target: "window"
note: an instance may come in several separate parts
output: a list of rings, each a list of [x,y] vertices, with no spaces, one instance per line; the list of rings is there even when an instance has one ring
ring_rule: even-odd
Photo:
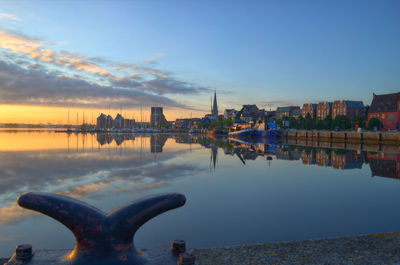
[[[388,120],[395,120],[395,115],[393,114],[389,114],[388,116]]]
[[[384,119],[385,118],[385,114],[382,114],[382,119]]]

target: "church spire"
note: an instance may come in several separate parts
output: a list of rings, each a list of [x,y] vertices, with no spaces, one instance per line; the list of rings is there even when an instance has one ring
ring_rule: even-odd
[[[212,115],[215,121],[216,120],[218,119],[218,109],[217,102],[216,93],[216,89],[214,95],[214,100],[212,110]]]

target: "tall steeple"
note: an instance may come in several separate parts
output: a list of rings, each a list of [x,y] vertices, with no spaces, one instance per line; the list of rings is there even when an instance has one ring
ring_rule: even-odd
[[[217,103],[216,92],[215,90],[214,96],[214,100],[212,110],[212,115],[215,121],[216,120],[218,119],[218,108]]]

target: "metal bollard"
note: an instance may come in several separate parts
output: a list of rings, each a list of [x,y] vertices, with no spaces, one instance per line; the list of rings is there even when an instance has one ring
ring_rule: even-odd
[[[15,253],[16,255],[16,259],[21,260],[23,261],[28,260],[32,257],[32,245],[28,244],[23,244],[21,245],[17,245]]]
[[[171,251],[174,252],[172,253],[177,255],[186,251],[186,244],[184,240],[175,240],[172,242]]]
[[[189,253],[183,253],[185,254],[180,254],[179,258],[178,265],[194,265],[195,263],[195,256],[193,254]]]

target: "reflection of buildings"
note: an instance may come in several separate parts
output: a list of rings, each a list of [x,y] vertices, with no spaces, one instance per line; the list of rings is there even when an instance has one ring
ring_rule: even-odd
[[[166,142],[168,138],[168,136],[166,135],[151,135],[150,138],[151,153],[158,153],[162,152],[162,149]]]
[[[356,152],[354,151],[345,151],[339,152],[333,151],[331,154],[332,163],[332,167],[336,169],[353,169],[357,168],[361,169],[362,167],[363,161],[363,157]]]
[[[353,169],[357,168],[361,169],[364,161],[362,154],[358,154],[356,151],[348,150],[340,150],[305,148],[301,154],[302,163],[311,165],[312,164],[316,164],[319,166],[331,166],[336,169]]]
[[[315,149],[304,149],[301,154],[302,163],[305,164],[311,165],[312,164],[316,164],[316,158]]]
[[[277,149],[276,152],[276,157],[277,159],[286,160],[298,160],[302,157],[301,156],[300,152],[292,150]]]
[[[400,161],[399,154],[380,153],[376,153],[368,152],[367,155],[368,162],[371,170],[372,176],[376,176],[390,178],[395,178],[400,179],[400,174],[399,170],[400,166]]]
[[[103,133],[97,133],[97,142],[101,145],[108,144],[112,143],[113,139],[115,141],[117,145],[121,145],[123,141],[128,140],[133,140],[135,139],[134,134],[130,133],[117,134]]]
[[[316,158],[318,166],[331,166],[331,162],[330,155],[332,154],[330,154],[332,150],[328,150],[320,149],[316,151]]]
[[[213,164],[213,168],[215,169],[217,160],[218,151],[218,147],[215,145],[211,145],[211,160]]]

